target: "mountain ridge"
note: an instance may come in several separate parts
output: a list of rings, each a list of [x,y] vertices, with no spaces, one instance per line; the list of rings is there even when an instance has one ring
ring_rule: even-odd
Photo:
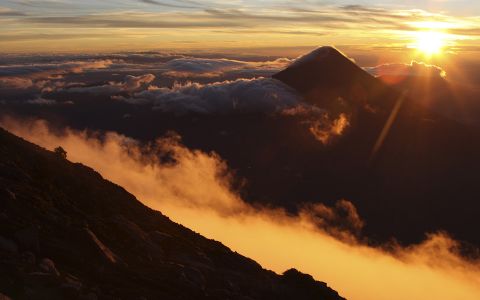
[[[16,299],[159,299],[280,299],[344,299],[323,283],[316,281],[310,276],[292,269],[281,275],[262,269],[259,264],[230,250],[217,241],[209,240],[190,230],[169,220],[166,216],[143,205],[124,189],[104,179],[95,170],[78,163],[71,163],[59,155],[27,142],[0,128],[0,215],[2,222],[0,229],[0,292]]]

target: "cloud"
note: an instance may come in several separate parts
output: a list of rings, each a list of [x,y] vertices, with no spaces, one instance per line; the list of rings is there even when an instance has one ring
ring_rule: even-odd
[[[273,61],[265,61],[255,62],[235,60],[223,58],[205,58],[186,57],[182,58],[174,59],[165,63],[165,67],[169,70],[163,74],[174,77],[217,77],[228,72],[239,71],[248,72],[269,71],[273,73],[284,67],[290,63],[290,59],[286,58],[279,58]]]
[[[319,43],[319,34],[324,36],[323,42],[343,44],[348,40],[359,46],[380,45],[395,48],[406,43],[406,38],[419,29],[414,23],[426,20],[448,24],[454,24],[447,29],[449,45],[456,45],[451,49],[475,44],[473,36],[478,35],[478,18],[456,15],[448,9],[432,12],[431,7],[407,5],[396,6],[346,5],[314,1],[287,1],[280,4],[273,1],[249,1],[248,6],[242,1],[227,3],[216,1],[203,1],[137,0],[125,1],[120,8],[108,2],[77,4],[62,2],[50,2],[47,15],[45,7],[35,2],[33,6],[22,7],[26,12],[26,16],[16,16],[5,18],[4,22],[9,30],[3,36],[7,37],[6,43],[9,49],[29,50],[38,48],[55,50],[58,45],[63,49],[76,50],[75,45],[87,48],[81,40],[91,35],[91,42],[103,49],[124,49],[155,48],[159,43],[169,48],[189,48],[192,44],[201,45],[205,48],[214,48],[220,45],[236,49],[250,45],[269,46],[276,45],[280,47],[297,45],[315,44]],[[74,43],[55,44],[41,43],[48,39],[70,38],[65,33],[66,28]],[[180,40],[171,36],[172,29],[180,31],[182,37]],[[224,34],[233,31],[235,35]],[[21,39],[25,43],[17,43]]]
[[[340,113],[338,117],[332,120],[327,113],[321,118],[316,119],[312,121],[309,121],[310,125],[309,129],[316,139],[326,145],[332,142],[336,138],[340,137],[349,126],[350,124],[348,116],[344,113]]]
[[[179,0],[167,2],[169,1],[148,0],[138,0],[141,2],[148,4],[157,5],[166,7],[179,8],[197,8],[202,5],[199,5],[198,3],[191,1],[177,1]]]
[[[212,74],[213,76],[217,76],[223,72],[248,66],[248,63],[240,61],[225,59],[192,58],[180,58],[178,59],[174,59],[166,63],[165,66],[169,71],[165,74],[186,74],[185,77],[195,75],[199,75]]]
[[[350,116],[346,113],[341,112],[337,116],[333,116],[328,110],[316,106],[308,105],[304,103],[292,107],[281,110],[281,115],[292,116],[300,116],[302,119],[302,123],[308,126],[308,129],[315,139],[325,145],[329,145],[343,135],[344,133],[350,125]]]
[[[269,28],[277,31],[279,26],[295,28],[295,27],[322,29],[346,29],[359,25],[363,28],[377,28],[399,30],[413,29],[406,24],[410,21],[415,21],[423,17],[438,20],[450,19],[449,17],[441,14],[435,14],[416,9],[403,9],[396,10],[381,8],[368,8],[360,6],[349,6],[339,7],[328,5],[323,5],[304,9],[288,5],[272,7],[266,6],[245,8],[234,5],[229,7],[201,5],[198,6],[187,4],[181,9],[183,5],[176,4],[178,10],[168,12],[150,11],[123,11],[119,12],[105,11],[94,14],[78,14],[74,16],[63,14],[52,16],[34,16],[22,17],[22,21],[27,24],[40,24],[47,27],[60,26],[67,28],[77,27],[86,28],[191,28],[253,29],[255,30]],[[157,3],[168,5],[166,1],[147,1],[151,4]]]
[[[286,58],[278,58],[274,60],[267,60],[267,58],[255,57],[256,61],[241,60],[222,57],[222,54],[210,54],[208,58],[204,57],[194,57],[189,55],[148,52],[146,53],[129,53],[94,55],[70,55],[32,56],[28,57],[24,56],[6,57],[2,62],[0,58],[0,77],[6,84],[7,80],[12,83],[21,79],[33,81],[59,79],[80,81],[90,86],[97,85],[105,85],[105,82],[118,82],[118,76],[142,76],[141,73],[146,73],[152,76],[167,78],[164,82],[173,79],[205,79],[214,77],[218,80],[222,80],[222,75],[229,79],[243,77],[252,77],[257,74],[264,76],[273,73],[286,66],[291,61]],[[73,75],[96,72],[94,76],[73,76]],[[129,82],[135,79],[125,78]],[[242,59],[242,54],[235,57]],[[128,91],[133,89],[125,87]],[[51,61],[49,64],[44,61]],[[20,84],[16,85],[21,88]]]
[[[228,166],[216,155],[185,148],[176,136],[167,137],[145,147],[126,137],[113,133],[106,133],[100,141],[93,135],[67,129],[58,135],[49,130],[46,123],[3,119],[1,125],[19,136],[51,149],[60,145],[67,150],[69,160],[86,164],[97,170],[106,178],[126,188],[145,204],[164,213],[172,219],[210,238],[218,240],[237,251],[258,261],[264,267],[280,272],[292,267],[311,274],[318,280],[326,281],[344,297],[359,300],[385,300],[424,299],[447,300],[455,299],[476,300],[480,298],[480,266],[478,262],[467,260],[458,255],[458,244],[443,233],[430,234],[423,243],[405,248],[389,245],[390,251],[356,242],[354,237],[348,243],[331,236],[325,228],[336,227],[339,231],[345,224],[353,230],[361,229],[362,222],[353,206],[348,201],[339,201],[335,207],[322,206],[308,207],[298,215],[290,215],[279,209],[251,206],[242,200],[240,196],[230,189]],[[174,158],[173,162],[164,163],[157,157],[166,151]]]
[[[43,77],[44,78],[52,75],[56,75],[72,73],[80,73],[87,70],[98,69],[102,69],[106,68],[112,64],[112,60],[106,59],[108,60],[97,60],[77,61],[42,63],[30,64],[12,65],[0,66],[0,76],[27,76],[31,78]]]
[[[166,112],[171,112],[177,114],[193,113],[210,114],[222,114],[238,112],[243,113],[249,112],[250,113],[260,112],[265,113],[273,113],[298,104],[301,99],[299,95],[289,87],[281,82],[274,79],[266,78],[260,78],[256,79],[240,79],[233,81],[217,82],[209,84],[202,84],[189,82],[182,84],[177,83],[171,88],[158,88],[154,87],[134,94],[133,97],[122,99],[130,103],[150,103],[154,109]]]
[[[446,73],[441,67],[424,63],[422,62],[413,61],[409,64],[386,64],[380,65],[375,67],[365,68],[366,71],[375,76],[415,76],[437,78],[442,78],[446,77]]]
[[[356,241],[356,238],[361,238],[361,231],[365,224],[359,215],[356,208],[353,203],[344,199],[342,199],[337,201],[332,208],[321,203],[309,204],[305,205],[300,211],[300,216],[308,220],[331,235],[339,239],[348,242]]]
[[[26,16],[26,14],[22,12],[13,10],[8,8],[2,7],[0,7],[0,17],[13,17]]]
[[[36,98],[31,100],[25,101],[29,104],[42,105],[52,105],[58,103],[55,100],[42,98]]]
[[[8,93],[22,93],[26,90],[30,90],[34,92],[51,92],[65,85],[65,82],[57,80],[43,79],[33,80],[27,77],[0,77],[0,89],[4,92],[8,91]],[[17,99],[17,101],[21,102],[21,99]]]
[[[18,77],[0,77],[0,89],[24,89],[29,88],[33,86],[33,82],[31,79]]]
[[[144,74],[146,75],[137,76],[127,75],[124,82],[122,87],[127,91],[134,91],[146,86],[152,82],[155,78],[156,77],[152,74]]]
[[[151,82],[155,80],[155,76],[152,74],[145,74],[140,76],[126,75],[123,82],[109,82],[108,84],[93,86],[80,86],[68,87],[58,90],[59,92],[74,93],[83,93],[97,95],[111,96],[116,95],[123,92],[127,92],[132,93],[136,91],[148,88]]]

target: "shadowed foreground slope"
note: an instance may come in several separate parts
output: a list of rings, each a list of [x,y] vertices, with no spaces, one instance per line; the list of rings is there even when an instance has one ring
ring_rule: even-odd
[[[293,269],[286,272],[281,276],[263,269],[256,262],[233,252],[218,242],[207,239],[171,221],[159,212],[148,209],[122,188],[104,179],[93,170],[83,165],[70,163],[59,155],[42,149],[0,129],[0,292],[15,299],[326,299],[343,299],[323,283]]]

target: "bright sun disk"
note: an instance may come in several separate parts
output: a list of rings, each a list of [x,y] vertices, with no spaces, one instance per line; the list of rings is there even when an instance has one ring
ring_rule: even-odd
[[[430,56],[435,54],[439,54],[445,45],[445,36],[443,33],[434,31],[421,31],[416,33],[416,43],[414,47],[426,55]]]

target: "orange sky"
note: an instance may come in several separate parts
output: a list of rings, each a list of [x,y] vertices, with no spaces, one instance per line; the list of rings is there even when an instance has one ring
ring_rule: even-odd
[[[287,2],[242,0],[229,3],[211,0],[205,1],[182,0],[174,1],[142,1],[132,0],[106,1],[33,0],[23,1],[10,1],[0,0],[0,23],[3,29],[0,34],[1,52],[102,52],[159,49],[235,49],[243,52],[249,49],[271,47],[275,48],[326,45],[345,46],[378,51],[411,49],[419,44],[419,32],[433,32],[441,36],[442,52],[475,51],[479,49],[478,37],[480,33],[480,5],[474,1],[425,0],[415,1],[364,1],[337,1],[333,4],[322,1],[291,1]],[[422,38],[424,46],[433,44],[429,39]]]

